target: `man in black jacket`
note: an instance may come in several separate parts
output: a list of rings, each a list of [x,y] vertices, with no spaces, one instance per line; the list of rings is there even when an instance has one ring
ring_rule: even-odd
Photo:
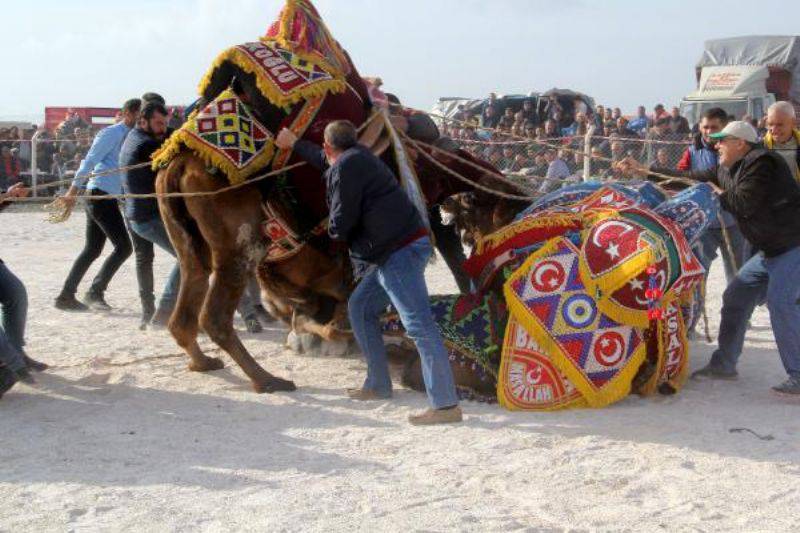
[[[291,131],[284,129],[277,135],[276,144],[281,149],[291,149],[313,166],[324,171],[329,211],[329,235],[334,240],[348,243],[355,276],[361,280],[348,302],[350,325],[367,361],[367,376],[363,387],[348,390],[349,397],[358,400],[375,400],[391,397],[392,386],[379,318],[390,302],[397,309],[407,333],[414,341],[421,357],[424,379],[432,409],[408,418],[412,424],[423,425],[460,422],[462,418],[448,355],[431,313],[424,272],[432,247],[420,215],[389,168],[366,148],[357,144],[357,131],[349,121],[334,121],[325,128],[323,149],[308,141],[298,140]]]
[[[153,323],[160,325],[165,324],[176,302],[180,280],[180,273],[178,263],[173,267],[161,297],[158,312],[154,315],[153,278],[153,244],[176,256],[165,228],[161,220],[156,198],[128,199],[125,203],[125,216],[133,234],[139,237],[136,248],[137,276],[143,308],[142,329],[153,319]],[[167,135],[167,111],[164,105],[158,101],[153,100],[145,102],[138,125],[127,135],[120,152],[120,166],[124,167],[137,165],[150,160],[151,155],[161,146]],[[126,194],[151,194],[155,192],[155,172],[148,166],[125,171],[123,175],[123,188]]]
[[[709,179],[723,189],[720,199],[722,207],[734,215],[743,234],[759,253],[746,262],[724,292],[722,314],[717,349],[706,367],[696,372],[693,376],[723,379],[737,379],[736,364],[741,354],[748,322],[757,303],[766,299],[774,334],[783,365],[789,377],[786,382],[773,388],[776,392],[800,396],[800,187],[781,156],[760,147],[755,129],[743,121],[730,122],[720,133],[709,136],[717,141],[720,158],[719,171],[697,177]]]

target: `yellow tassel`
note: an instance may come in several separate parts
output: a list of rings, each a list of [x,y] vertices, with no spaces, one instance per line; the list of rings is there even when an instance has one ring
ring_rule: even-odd
[[[551,240],[541,249],[530,256],[525,262],[508,280],[504,285],[504,295],[510,313],[541,346],[556,367],[564,373],[581,393],[590,407],[602,407],[620,400],[630,393],[632,381],[638,371],[646,353],[646,347],[643,337],[640,345],[631,356],[624,369],[619,372],[615,378],[601,389],[597,389],[587,380],[582,372],[573,365],[568,356],[544,327],[536,320],[525,306],[517,297],[511,288],[513,281],[528,272],[534,262],[556,250],[559,243],[564,239],[560,237]]]
[[[275,86],[274,82],[265,75],[260,66],[256,65],[248,55],[237,47],[231,47],[223,52],[216,58],[211,67],[206,73],[200,83],[198,88],[200,96],[204,94],[211,82],[214,72],[226,61],[232,62],[247,73],[255,76],[257,88],[269,102],[278,107],[287,107],[307,99],[324,96],[329,93],[337,94],[345,91],[347,87],[343,78],[335,76],[333,80],[315,82],[305,87],[293,90],[288,94],[284,94]],[[313,63],[314,59],[309,59],[301,55],[300,57]]]

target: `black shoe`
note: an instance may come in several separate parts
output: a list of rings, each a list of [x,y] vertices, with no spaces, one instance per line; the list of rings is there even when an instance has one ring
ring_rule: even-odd
[[[6,368],[4,367],[0,367],[0,399],[7,392],[16,384],[18,380],[15,374]]]
[[[27,368],[25,368],[15,372],[16,377],[18,381],[25,383],[29,385],[33,385],[36,384],[36,380],[34,379],[32,375]]]
[[[91,309],[99,311],[111,311],[112,307],[105,301],[103,295],[95,292],[90,291],[85,294],[84,300],[85,304]]]
[[[249,315],[244,318],[246,328],[249,333],[260,333],[264,330],[256,315]]]
[[[150,323],[155,313],[155,308],[152,304],[150,305],[143,305],[143,309],[142,316],[140,323],[139,329],[143,331],[147,329],[147,327]]]
[[[710,379],[717,380],[734,381],[738,379],[738,372],[734,370],[732,371],[725,370],[709,364],[691,374],[691,378],[697,380]]]
[[[89,307],[76,299],[74,295],[64,295],[62,294],[56,298],[55,303],[56,308],[64,311],[85,312],[89,310]]]
[[[49,365],[45,363],[36,360],[24,354],[24,360],[29,370],[36,372],[42,372],[48,369]]]

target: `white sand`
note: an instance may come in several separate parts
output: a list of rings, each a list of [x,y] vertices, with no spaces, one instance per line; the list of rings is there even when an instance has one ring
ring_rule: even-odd
[[[286,333],[278,326],[260,335],[242,334],[249,349],[270,371],[296,380],[300,390],[293,394],[257,395],[226,355],[226,369],[206,376],[186,371],[186,359],[166,332],[139,332],[137,292],[132,259],[125,263],[106,296],[116,310],[108,315],[61,313],[51,304],[82,241],[83,215],[59,226],[46,225],[42,214],[10,210],[0,215],[0,255],[25,282],[30,295],[29,352],[54,366],[36,389],[19,385],[0,402],[0,531],[341,531],[538,531],[544,529],[797,531],[800,527],[800,406],[773,396],[768,388],[784,379],[765,309],[756,311],[737,383],[690,383],[679,396],[647,399],[632,397],[610,408],[542,414],[511,413],[494,406],[465,403],[466,422],[459,427],[411,428],[405,420],[411,411],[425,407],[425,396],[400,389],[392,401],[363,405],[343,399],[342,389],[360,383],[365,366],[358,360],[306,358],[287,353],[281,345]],[[716,331],[723,277],[720,268],[713,269],[709,311]],[[441,261],[428,272],[433,291],[446,292],[455,288]],[[705,363],[713,347],[701,342],[693,344],[693,368]],[[164,278],[171,262],[163,253],[156,258],[158,279]],[[775,438],[765,442],[749,434],[728,432],[740,426]]]

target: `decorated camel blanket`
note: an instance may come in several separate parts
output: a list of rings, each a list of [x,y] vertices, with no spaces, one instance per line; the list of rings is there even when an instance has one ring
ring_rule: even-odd
[[[343,94],[347,89],[346,76],[352,71],[349,58],[332,36],[311,3],[305,0],[289,0],[277,19],[269,28],[266,35],[258,40],[230,47],[217,56],[199,84],[198,95],[214,99],[187,119],[186,123],[174,133],[153,157],[154,168],[165,167],[184,145],[205,160],[208,165],[221,169],[231,184],[240,183],[272,164],[273,169],[283,168],[291,152],[275,150],[272,135],[267,127],[259,122],[252,109],[236,95],[231,87],[217,95],[209,95],[210,87],[219,70],[233,65],[240,71],[253,76],[257,88],[263,97],[274,106],[285,110],[287,118],[279,127],[288,127],[301,138],[314,119],[328,94]]]
[[[450,351],[482,371],[488,368],[496,381],[497,401],[507,409],[540,411],[580,407],[604,407],[631,394],[674,394],[684,385],[689,359],[687,328],[697,316],[696,297],[702,287],[704,272],[692,248],[717,211],[716,199],[708,185],[698,185],[671,198],[650,183],[634,182],[624,184],[581,183],[555,192],[532,205],[515,222],[480,241],[465,266],[479,288],[476,294],[458,297],[436,297],[432,301],[435,317]],[[492,336],[460,335],[466,316],[472,324],[492,324]]]

